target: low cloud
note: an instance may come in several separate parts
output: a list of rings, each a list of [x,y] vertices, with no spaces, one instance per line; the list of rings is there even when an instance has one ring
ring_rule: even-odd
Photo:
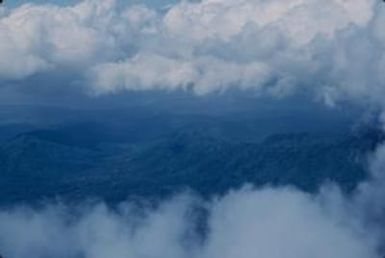
[[[119,209],[112,210],[101,204],[79,209],[60,206],[48,206],[42,209],[35,210],[20,208],[0,212],[0,247],[5,257],[13,258],[36,257],[95,257],[135,257],[206,258],[260,257],[271,258],[286,257],[290,258],[313,257],[347,258],[378,257],[374,235],[364,231],[361,224],[353,224],[353,217],[347,217],[341,206],[334,206],[323,196],[314,196],[288,188],[254,190],[250,188],[244,188],[207,203],[195,199],[190,196],[180,196],[165,202],[157,208],[141,208],[128,203],[121,205]],[[207,223],[207,233],[197,231],[199,224],[203,224],[205,219]],[[209,217],[197,216],[197,208],[206,209]]]
[[[192,87],[197,94],[203,94],[214,91],[223,91],[230,87],[251,88],[262,87],[270,78],[270,73],[269,68],[262,63],[253,63],[243,64],[224,62],[215,58],[199,58],[189,61],[172,59],[157,55],[139,55],[126,62],[104,64],[94,67],[89,75],[91,84],[95,86],[94,92],[100,94],[111,91],[110,86],[115,84],[114,91],[125,89],[129,84],[132,90],[147,90],[156,89],[173,90],[181,88],[186,89]]]

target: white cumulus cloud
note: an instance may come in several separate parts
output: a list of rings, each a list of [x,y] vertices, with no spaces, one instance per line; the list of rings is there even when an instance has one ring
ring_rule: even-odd
[[[53,81],[58,72],[69,70],[77,74],[76,79],[83,78],[83,83],[93,94],[116,93],[127,90],[139,90],[158,89],[171,90],[188,88],[199,94],[224,91],[230,88],[253,89],[263,94],[285,95],[307,90],[331,105],[340,99],[360,100],[368,98],[377,104],[381,103],[378,96],[383,96],[385,79],[382,70],[385,66],[384,50],[385,38],[382,28],[385,12],[384,6],[375,0],[328,0],[324,1],[306,0],[238,0],[234,1],[218,0],[205,0],[197,2],[182,1],[160,11],[144,5],[125,5],[112,0],[105,1],[85,0],[70,6],[28,4],[12,9],[2,9],[0,20],[0,61],[0,80],[28,81],[29,76],[42,73]]]

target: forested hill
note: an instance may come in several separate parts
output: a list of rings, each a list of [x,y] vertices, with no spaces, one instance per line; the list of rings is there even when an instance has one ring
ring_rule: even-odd
[[[271,135],[258,142],[229,141],[206,130],[186,129],[180,128],[171,132],[157,129],[153,134],[150,127],[124,133],[101,127],[81,124],[83,125],[58,127],[51,129],[25,131],[2,142],[0,146],[0,204],[37,201],[55,198],[60,198],[71,201],[79,201],[91,198],[103,199],[109,202],[116,202],[132,197],[144,197],[161,198],[170,194],[188,189],[206,196],[223,193],[230,189],[239,187],[246,183],[257,185],[292,185],[304,190],[314,192],[325,180],[337,183],[346,191],[352,190],[358,182],[365,178],[365,157],[382,139],[382,135],[373,129],[354,134],[344,133],[292,133]]]

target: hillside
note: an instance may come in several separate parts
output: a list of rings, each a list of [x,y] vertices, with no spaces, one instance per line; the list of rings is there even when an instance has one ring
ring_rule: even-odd
[[[109,131],[109,135],[105,135],[103,128],[94,128],[92,132],[81,127],[64,127],[53,129],[39,130],[21,134],[6,141],[0,147],[0,203],[4,204],[8,203],[38,201],[44,199],[61,198],[74,201],[92,198],[104,199],[110,202],[120,201],[130,197],[160,197],[189,189],[205,196],[223,193],[230,189],[239,187],[248,182],[257,186],[268,185],[292,185],[309,192],[315,192],[322,182],[329,181],[337,183],[346,191],[352,190],[358,182],[365,178],[364,162],[366,153],[373,149],[382,136],[375,131],[358,135],[346,134],[320,134],[300,133],[272,135],[259,142],[227,141],[199,130],[180,130],[140,141],[117,141],[118,137]]]

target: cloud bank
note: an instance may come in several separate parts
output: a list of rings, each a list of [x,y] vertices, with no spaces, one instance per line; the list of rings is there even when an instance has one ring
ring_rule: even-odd
[[[2,9],[0,19],[0,80],[21,82],[36,74],[54,79],[58,73],[70,70],[74,73],[73,83],[82,85],[92,94],[117,93],[126,90],[138,90],[159,89],[166,90],[185,89],[200,94],[225,91],[232,87],[280,97],[301,92],[310,92],[330,105],[341,99],[360,101],[365,97],[378,105],[381,101],[378,96],[383,96],[385,78],[382,71],[385,66],[384,50],[385,36],[382,27],[385,15],[385,6],[378,0],[329,0],[325,1],[291,0],[287,1],[243,0],[230,1],[220,0],[205,0],[198,2],[185,1],[171,5],[165,11],[142,5],[122,5],[113,0],[100,1],[84,0],[74,5],[66,6],[28,4],[12,9]]]
[[[362,225],[353,221],[353,216],[348,218],[340,206],[337,210],[322,196],[314,197],[292,189],[268,189],[254,190],[245,188],[208,203],[199,202],[190,196],[178,196],[154,209],[142,209],[129,204],[124,204],[117,210],[108,209],[103,205],[89,206],[78,210],[75,217],[74,211],[62,206],[48,206],[44,209],[34,210],[20,208],[0,212],[0,247],[5,257],[15,258],[34,257],[60,257],[73,258],[77,257],[92,258],[105,257],[126,258],[130,257],[209,258],[259,257],[272,258],[286,257],[291,258],[323,257],[338,258],[370,258],[379,257],[374,236],[362,230]],[[207,232],[203,234],[196,230],[204,220],[202,216],[197,216],[197,207],[208,209]]]

